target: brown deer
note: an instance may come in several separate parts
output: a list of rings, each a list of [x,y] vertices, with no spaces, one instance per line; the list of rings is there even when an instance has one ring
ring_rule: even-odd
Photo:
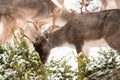
[[[12,7],[7,5],[0,5],[0,23],[3,25],[1,26],[0,27],[4,28],[3,29],[2,33],[0,37],[0,42],[3,43],[7,42],[11,36],[12,35],[12,31],[13,33],[17,28],[17,24],[21,24],[22,26],[21,22],[22,23],[23,20],[24,22],[24,15],[21,9],[19,8]]]
[[[34,18],[38,17],[43,18],[48,18],[50,14],[54,9],[56,6],[57,5],[53,4],[54,3],[50,0],[0,0],[0,4],[3,5],[8,5],[14,7],[18,7],[22,9],[23,9],[24,12],[27,17]]]
[[[50,13],[53,13],[55,9],[57,6],[50,0],[0,0],[0,5],[8,5],[12,7],[17,7],[22,9],[24,13],[26,19],[27,17],[28,20],[32,19],[33,20],[37,18],[38,19],[45,19],[50,17]],[[62,25],[67,24],[65,23],[69,20],[69,17],[73,17],[74,12],[70,13],[70,12],[66,10],[62,10],[63,15],[62,13],[61,15],[58,19],[57,22],[59,25],[59,22],[63,22],[64,24]],[[60,4],[64,7],[63,4],[64,6],[63,2],[64,4],[64,0],[58,0]],[[66,22],[64,22],[65,20]],[[68,16],[69,15],[71,16]]]
[[[81,52],[85,41],[96,40],[103,39],[101,38],[105,39],[105,40],[110,47],[118,51],[119,53],[120,49],[120,24],[119,26],[120,22],[120,11],[119,9],[115,9],[113,10],[108,10],[99,12],[83,14],[77,16],[72,19],[64,26],[58,30],[48,34],[40,35],[38,35],[37,39],[36,37],[36,41],[33,41],[33,46],[34,44],[35,49],[39,54],[42,62],[44,63],[46,62],[52,48],[59,46],[66,42],[67,42],[74,45],[77,51],[77,53]]]
[[[26,16],[33,19],[34,18],[36,18],[45,19],[50,17],[50,13],[52,13],[57,6],[50,0],[11,0],[13,1],[9,0],[0,0],[0,5],[8,5],[14,7],[18,7],[22,9],[24,11],[25,15]],[[62,6],[64,1],[65,0],[59,0],[59,1],[61,4]]]

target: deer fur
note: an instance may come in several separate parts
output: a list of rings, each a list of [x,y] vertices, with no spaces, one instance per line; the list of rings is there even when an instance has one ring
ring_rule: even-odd
[[[20,8],[16,8],[6,5],[0,5],[0,23],[2,24],[1,28],[2,26],[3,30],[1,34],[0,41],[2,43],[3,43],[7,42],[12,35],[12,31],[13,33],[15,29],[16,31],[17,27],[18,29],[17,24],[21,24],[22,25],[20,21],[23,20],[24,22],[24,15],[21,9]]]
[[[37,18],[38,19],[44,19],[49,18],[51,13],[54,11],[57,6],[50,0],[0,0],[0,5],[8,5],[12,7],[17,7],[22,9],[24,13],[25,17],[25,18],[32,19],[33,19],[33,20]],[[75,12],[70,13],[69,11],[65,10],[63,10],[63,14],[61,14],[62,16],[59,16],[61,17],[57,20],[62,19],[61,22],[63,20],[67,22],[69,18],[69,17],[73,17],[75,15],[71,15]],[[65,0],[60,0],[58,1],[62,4],[60,5],[63,5],[63,1]],[[63,15],[65,17],[62,17]],[[69,15],[71,16],[68,16]]]
[[[50,14],[51,12],[52,14],[52,12],[56,6],[57,5],[53,4],[51,0],[0,0],[0,4],[3,5],[7,5],[15,7],[19,7],[19,8],[23,9],[24,12],[27,17],[33,18],[40,17],[41,19],[44,18],[48,18]]]
[[[0,0],[0,5],[9,5],[9,6],[21,8],[24,12],[25,16],[32,19],[36,18],[43,19],[49,18],[51,13],[54,11],[57,6],[50,0]],[[63,5],[63,1],[65,0],[60,0],[61,5]]]
[[[83,14],[80,15],[75,17],[72,19],[64,26],[58,30],[48,34],[49,35],[45,35],[39,36],[33,44],[35,48],[35,49],[39,54],[42,62],[44,63],[46,62],[52,48],[59,46],[66,42],[67,42],[74,45],[77,51],[77,53],[81,52],[82,50],[83,45],[85,41],[96,40],[98,40],[102,38],[105,39],[105,40],[110,47],[118,51],[119,53],[120,49],[120,19],[120,11],[119,9],[115,9],[113,10],[108,10],[99,12]]]

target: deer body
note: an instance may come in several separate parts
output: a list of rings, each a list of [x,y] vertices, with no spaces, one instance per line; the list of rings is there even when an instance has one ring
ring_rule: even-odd
[[[60,29],[52,33],[48,34],[48,36],[47,37],[43,36],[39,37],[35,43],[34,42],[34,46],[37,52],[39,52],[41,59],[42,62],[45,63],[49,55],[51,49],[55,47],[59,46],[66,42],[67,42],[74,45],[77,51],[77,53],[81,52],[82,50],[83,45],[85,41],[94,40],[98,40],[102,38],[107,42],[110,47],[118,51],[120,51],[120,24],[120,14],[119,16],[120,10],[116,9],[114,10],[110,10],[99,12],[94,13],[82,14],[78,16],[75,17],[71,20],[64,26]]]
[[[53,4],[51,0],[0,0],[0,4],[3,5],[8,5],[14,7],[18,7],[22,9],[23,9],[23,10],[25,14],[25,16],[32,18],[34,18],[38,17],[42,19],[43,18],[48,18],[50,16],[50,12],[51,14],[56,6],[57,5]]]
[[[5,5],[6,7],[6,5],[17,8],[21,8],[23,10],[25,17],[25,18],[36,19],[34,18],[41,19],[45,19],[50,17],[50,15],[54,10],[57,6],[50,0],[0,0],[0,5]],[[66,18],[62,17],[62,18],[67,20],[68,18],[69,16],[67,15],[71,15],[70,12],[69,12],[65,10],[66,11],[63,13],[66,13],[62,15],[65,16],[63,15],[68,16],[67,18],[65,17]]]

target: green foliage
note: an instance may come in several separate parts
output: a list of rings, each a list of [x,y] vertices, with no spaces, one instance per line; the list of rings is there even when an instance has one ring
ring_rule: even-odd
[[[85,54],[81,53],[80,53],[77,58],[78,62],[78,69],[79,69],[77,73],[76,73],[78,76],[78,80],[82,80],[89,75],[89,73],[87,69],[86,68],[88,63],[89,65],[89,61],[90,61]]]
[[[72,69],[71,71],[71,66],[66,64],[69,61],[61,60],[57,61],[51,60],[50,64],[42,64],[40,60],[40,58],[38,54],[34,49],[32,50],[29,49],[28,43],[24,39],[23,35],[18,35],[18,37],[14,36],[14,39],[12,43],[8,43],[4,45],[0,45],[0,80],[73,80],[74,76],[75,78],[75,80],[83,80],[84,78],[89,76],[89,75],[98,71],[103,71],[115,68],[119,66],[120,66],[120,58],[114,51],[110,50],[108,52],[104,51],[100,51],[99,54],[98,60],[94,59],[94,58],[91,60],[87,58],[84,54],[79,54],[77,58],[78,62],[78,70],[73,71]]]
[[[33,50],[31,51],[30,52],[29,47],[27,43],[24,39],[23,36],[19,35],[19,37],[14,36],[14,40],[13,43],[7,43],[7,44],[3,46],[4,45],[0,45],[0,79],[3,80],[45,80],[47,79],[46,70],[47,70],[45,65],[43,65],[40,61],[39,55]]]
[[[92,73],[96,72],[100,70],[103,71],[115,68],[119,66],[120,66],[120,58],[119,54],[118,56],[116,52],[110,49],[111,50],[106,51],[100,50],[102,51],[98,52],[99,55],[98,60],[96,60],[93,58],[88,65],[88,70]]]
[[[84,54],[80,54],[78,57],[78,61],[79,71],[77,74],[78,76],[78,80],[82,80],[86,77],[87,77],[92,74],[96,72],[101,71],[103,72],[108,70],[116,68],[120,66],[120,56],[118,55],[117,54],[115,51],[111,50],[106,51],[100,50],[102,51],[98,52],[99,55],[97,60],[93,58],[94,59],[88,59]]]
[[[71,66],[67,65],[66,66],[67,61],[55,61],[51,60],[50,64],[45,64],[45,65],[41,63],[40,58],[37,52],[33,49],[34,50],[29,50],[29,48],[28,44],[24,38],[24,36],[22,35],[15,36],[14,34],[14,38],[13,42],[5,44],[6,45],[0,45],[0,80],[72,80],[73,75],[74,77],[74,73],[71,69]]]
[[[74,75],[75,78],[75,74],[76,72],[71,70],[71,66],[69,65],[67,65],[67,61],[63,60],[59,60],[57,61],[51,60],[50,64],[48,65],[50,73],[49,80],[72,80]]]

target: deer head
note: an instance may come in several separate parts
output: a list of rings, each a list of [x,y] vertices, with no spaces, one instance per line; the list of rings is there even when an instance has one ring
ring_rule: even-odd
[[[30,43],[31,41],[36,51],[39,53],[41,61],[43,62],[41,63],[45,63],[46,62],[50,52],[51,46],[49,43],[49,41],[47,39],[49,34],[55,31],[57,31],[55,30],[59,28],[55,26],[57,25],[55,23],[57,19],[57,17],[59,17],[61,13],[58,12],[60,11],[56,12],[56,8],[58,11],[58,7],[57,9],[56,7],[52,15],[52,19],[50,18],[37,21],[33,22],[35,21],[31,22],[33,21],[28,21],[26,22],[33,23],[34,27],[35,27],[35,31],[32,32],[36,35],[38,36],[35,36],[35,41],[32,41],[28,36],[24,35],[24,36],[30,40]],[[47,23],[51,22],[52,21],[53,22],[53,26],[52,26],[46,31],[44,33],[40,32],[41,26]]]
[[[40,58],[43,64],[44,63],[47,61],[50,51],[50,46],[49,42],[48,42],[46,37],[45,36],[41,36],[37,39],[36,40],[33,44],[33,45],[35,48],[35,49],[39,54]]]
[[[36,29],[36,31],[32,31],[34,35],[35,40],[34,41],[30,39],[27,35],[24,34],[24,35],[28,40],[29,38],[29,40],[33,45],[36,51],[38,52],[42,63],[45,63],[47,60],[49,54],[47,54],[48,53],[50,53],[50,47],[49,49],[50,46],[48,44],[47,38],[46,40],[48,34],[45,32],[44,34],[40,32],[38,27],[36,26],[37,25],[32,22],[34,25]],[[42,53],[46,53],[46,54],[42,55],[44,54]],[[39,21],[39,23],[40,23],[40,22]],[[45,21],[45,23],[46,23],[46,22]],[[43,24],[43,23],[42,22],[42,24]],[[42,25],[41,24],[41,26],[42,26]]]

